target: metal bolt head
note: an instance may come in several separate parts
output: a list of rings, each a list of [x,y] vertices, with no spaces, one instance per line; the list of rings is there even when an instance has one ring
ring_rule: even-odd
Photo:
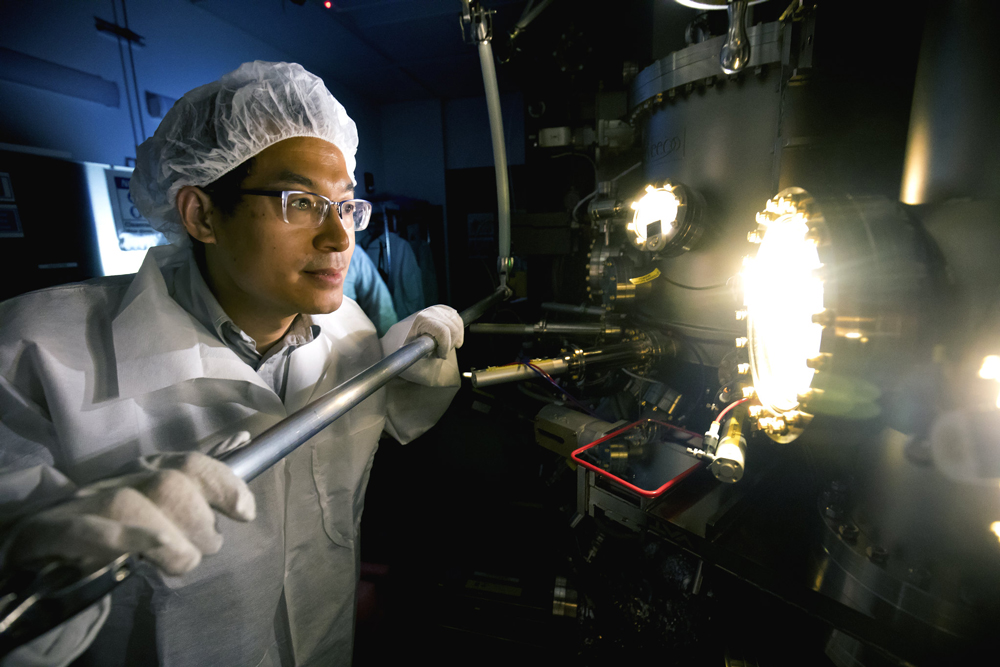
[[[856,542],[859,534],[859,529],[854,524],[846,523],[839,526],[838,531],[841,537],[846,541],[850,543]]]
[[[838,520],[843,517],[843,509],[839,504],[831,503],[824,508],[824,514],[829,518],[833,519]]]
[[[875,546],[866,548],[866,553],[870,561],[877,564],[884,564],[888,558],[888,551],[884,548],[880,546]]]

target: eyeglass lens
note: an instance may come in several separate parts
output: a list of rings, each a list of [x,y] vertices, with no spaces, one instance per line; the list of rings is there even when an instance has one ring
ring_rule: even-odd
[[[315,227],[321,225],[329,210],[331,203],[324,198],[314,194],[301,192],[289,192],[285,205],[285,214],[286,220],[290,225]],[[355,230],[363,229],[366,225],[371,206],[368,202],[361,200],[350,200],[342,203],[340,209],[340,217],[345,226],[351,225]]]

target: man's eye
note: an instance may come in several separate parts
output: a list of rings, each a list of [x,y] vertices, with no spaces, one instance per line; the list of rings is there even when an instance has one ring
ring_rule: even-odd
[[[356,206],[354,202],[344,202],[341,207],[342,215],[353,215]]]
[[[288,205],[292,208],[296,210],[305,211],[309,210],[313,207],[313,203],[309,198],[303,197],[299,197],[290,200]]]

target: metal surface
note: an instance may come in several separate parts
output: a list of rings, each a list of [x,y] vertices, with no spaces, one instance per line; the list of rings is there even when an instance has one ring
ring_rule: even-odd
[[[961,198],[1000,198],[1000,133],[996,130],[1000,111],[1000,93],[994,63],[997,29],[1000,24],[1000,4],[993,2],[951,2],[938,1],[930,3],[923,37],[914,90],[900,200],[909,204],[925,204]]]
[[[720,76],[719,55],[728,38],[721,36],[687,47],[662,58],[640,72],[632,83],[630,106],[634,108],[656,96],[690,83]],[[777,22],[759,24],[747,29],[747,41],[751,49],[751,55],[744,67],[751,67],[782,62],[783,25]]]
[[[435,341],[428,336],[423,336],[401,348],[261,434],[247,445],[223,458],[226,463],[238,476],[249,482],[284,457],[429,353],[435,348]],[[491,306],[506,298],[508,291],[501,287],[495,293],[461,313],[465,325],[478,318]]]
[[[569,408],[556,405],[547,405],[541,409],[534,419],[534,435],[537,443],[568,458],[574,450],[601,437],[623,423],[612,424]]]

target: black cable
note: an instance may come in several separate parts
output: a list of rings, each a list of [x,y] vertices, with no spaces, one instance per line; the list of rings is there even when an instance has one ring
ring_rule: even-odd
[[[703,286],[691,286],[677,282],[661,274],[660,278],[661,278],[668,283],[680,288],[689,290],[698,291],[710,290],[723,288],[728,286],[729,282],[719,284]]]
[[[117,38],[123,74],[123,82],[125,89],[125,94],[128,107],[131,127],[133,136],[134,146],[138,147],[139,143],[138,136],[135,124],[135,119],[133,115],[132,105],[127,82],[128,77],[122,45],[122,37],[118,36]],[[118,24],[116,0],[112,0],[113,19],[116,25]]]
[[[142,108],[137,81],[133,50],[131,40],[127,40],[132,73],[133,85],[133,90],[135,95],[137,112],[143,142],[146,137],[142,115]],[[126,5],[125,0],[121,0],[122,4],[124,28],[129,31]]]

